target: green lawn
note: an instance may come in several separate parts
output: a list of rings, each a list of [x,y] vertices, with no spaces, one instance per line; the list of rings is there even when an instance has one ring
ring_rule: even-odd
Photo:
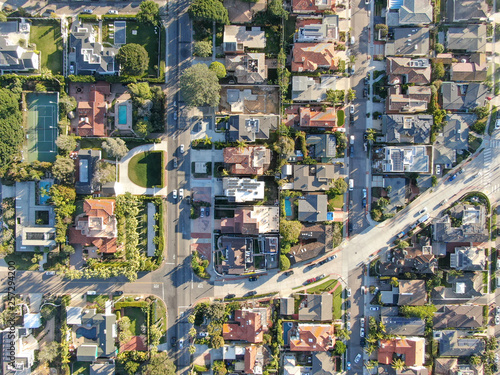
[[[133,335],[137,336],[142,334],[141,329],[141,325],[145,324],[145,315],[141,309],[142,308],[132,307],[128,307],[124,309],[125,314],[130,320],[131,326],[130,324],[130,329]]]
[[[317,285],[312,288],[307,289],[307,292],[310,293],[323,292],[327,292],[331,290],[335,287],[338,282],[337,280],[329,280],[321,284]]]
[[[329,206],[333,208],[337,208],[342,209],[344,204],[344,195],[337,195],[330,199],[329,200]]]
[[[333,319],[340,319],[342,315],[342,293],[343,289],[341,285],[333,292]]]
[[[158,59],[159,55],[159,34],[155,34],[155,27],[150,26],[146,26],[142,24],[132,21],[127,21],[126,34],[126,43],[134,43],[142,45],[148,53],[150,60],[149,66],[148,75],[155,77],[157,76],[157,70],[153,67],[160,66]],[[133,30],[137,31],[136,35],[131,34]],[[164,43],[164,39],[162,42]]]
[[[85,375],[89,375],[90,373],[90,363],[84,362],[74,362],[72,365],[72,374]]]
[[[154,186],[163,186],[162,175],[162,171],[163,167],[162,162],[162,151],[156,151],[152,152],[146,152],[136,155],[129,161],[128,170],[128,174],[131,181],[142,187],[150,188]]]
[[[5,257],[5,261],[7,262],[14,261],[14,267],[18,270],[38,270],[38,263],[34,264],[31,261],[35,253],[33,252],[15,252],[10,254]]]
[[[30,33],[30,43],[36,44],[36,50],[41,51],[41,66],[42,68],[46,67],[51,70],[54,74],[61,74],[62,72],[63,46],[59,22],[51,21],[33,20]]]

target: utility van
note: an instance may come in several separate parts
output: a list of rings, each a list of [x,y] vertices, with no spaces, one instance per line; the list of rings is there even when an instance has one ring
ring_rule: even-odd
[[[418,225],[419,224],[423,223],[429,219],[429,215],[427,214],[418,219],[417,223],[418,221]]]

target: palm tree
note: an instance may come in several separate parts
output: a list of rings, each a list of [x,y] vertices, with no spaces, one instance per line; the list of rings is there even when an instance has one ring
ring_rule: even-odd
[[[240,151],[241,151],[247,147],[247,143],[244,141],[239,140],[235,143],[237,143],[237,146],[236,146],[239,150]]]
[[[374,142],[375,140],[375,130],[371,128],[369,129],[367,129],[367,134],[366,139],[369,141]]]
[[[190,345],[188,351],[189,349],[189,353],[191,354],[194,354],[196,351],[196,347],[194,345]]]
[[[406,367],[405,363],[402,359],[398,358],[392,361],[392,368],[397,371],[401,371],[405,369]]]
[[[480,365],[482,363],[482,359],[481,357],[477,355],[474,355],[470,357],[469,361],[471,365]]]
[[[377,348],[377,346],[373,344],[369,345],[365,348],[365,350],[366,354],[370,356],[370,355],[374,353]]]
[[[202,140],[205,146],[211,145],[212,143],[212,138],[210,137],[207,136],[209,135],[205,135],[205,138]]]
[[[372,370],[375,366],[375,362],[370,360],[371,361],[366,361],[364,364],[366,369],[368,370]]]
[[[196,329],[193,327],[191,327],[189,331],[189,336],[191,337],[195,337],[197,333]]]

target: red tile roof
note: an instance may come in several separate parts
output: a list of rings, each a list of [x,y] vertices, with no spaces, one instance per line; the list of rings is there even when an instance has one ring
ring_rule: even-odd
[[[337,115],[334,107],[325,108],[327,109],[324,111],[315,111],[310,108],[304,107],[299,108],[300,120],[300,127],[337,127]]]
[[[327,69],[337,69],[339,60],[338,56],[336,56],[334,43],[295,43],[292,52],[292,72],[311,71],[315,71],[320,68]]]
[[[392,363],[394,355],[401,356],[407,366],[422,366],[424,362],[425,343],[425,339],[421,338],[408,338],[404,339],[398,338],[399,339],[387,340],[380,340],[380,346],[378,352],[378,359],[379,363],[387,364],[387,365]]]
[[[223,149],[224,161],[229,167],[231,174],[242,175],[262,175],[268,170],[271,162],[271,151],[263,146],[249,146],[244,148],[232,147],[228,147]]]
[[[257,347],[253,346],[247,346],[245,349],[244,359],[245,369],[245,373],[248,374],[252,374],[254,373],[255,361],[257,354]]]
[[[390,84],[406,84],[410,83],[422,85],[430,84],[431,80],[431,68],[430,63],[424,67],[416,64],[412,66],[415,62],[413,59],[400,57],[387,57],[387,72],[389,73],[388,82]],[[403,83],[403,76],[407,79]]]
[[[109,83],[103,82],[98,82],[90,86],[89,96],[88,101],[79,101],[77,105],[78,127],[78,136],[88,136],[103,137],[107,136],[106,127],[106,104],[105,95],[110,95],[110,87]]]
[[[326,351],[333,348],[335,341],[333,325],[329,324],[298,324],[297,329],[297,335],[290,336],[290,351]]]
[[[223,326],[223,336],[224,340],[231,340],[244,341],[254,343],[259,343],[263,341],[263,335],[264,331],[262,322],[261,321],[261,315],[258,313],[245,310],[235,310],[235,323],[225,323]]]

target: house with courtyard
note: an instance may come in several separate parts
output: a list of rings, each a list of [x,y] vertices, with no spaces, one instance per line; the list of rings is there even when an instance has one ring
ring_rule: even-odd
[[[337,41],[339,38],[339,15],[326,15],[320,18],[316,16],[301,16],[297,17],[296,26],[298,30],[295,34],[294,41],[300,43],[310,43],[314,42],[321,43],[329,43]]]
[[[295,43],[292,50],[292,61],[291,72],[303,72],[308,71],[312,72],[320,69],[327,70],[336,70],[338,67],[339,59],[335,51],[335,43]]]
[[[101,150],[85,149],[81,149],[77,152],[76,169],[76,179],[75,188],[77,194],[90,195],[97,191],[99,187],[93,178],[98,164],[101,159]]]
[[[99,252],[105,254],[110,254],[114,253],[118,250],[117,239],[117,220],[114,212],[115,208],[115,201],[111,199],[88,199],[83,202],[83,213],[79,215],[75,218],[75,225],[69,229],[69,243],[92,247]]]
[[[241,115],[230,116],[228,122],[227,141],[230,142],[242,141],[247,142],[254,142],[259,139],[264,140],[269,139],[270,133],[277,130],[279,119],[278,115]]]
[[[301,300],[298,309],[298,320],[303,321],[331,321],[333,318],[333,295],[329,293],[323,293],[321,294],[308,294],[300,295]]]
[[[457,155],[461,155],[468,150],[469,129],[473,125],[477,118],[475,114],[454,113],[446,115],[446,116],[442,130],[437,136],[434,145],[434,165],[441,165],[448,169],[452,168],[457,160]]]
[[[318,128],[316,129],[327,128],[333,131],[337,130],[338,125],[337,120],[337,113],[335,107],[328,107],[323,111],[318,108],[310,107],[299,107],[299,122],[300,127],[307,128]]]
[[[485,342],[483,338],[461,337],[461,332],[456,330],[445,330],[441,331],[434,331],[434,337],[439,341],[439,355],[443,357],[469,357],[473,355],[477,355],[484,352],[485,346]],[[465,333],[462,333],[463,336]]]
[[[381,364],[390,365],[395,357],[403,360],[408,367],[419,367],[424,365],[425,361],[425,338],[421,337],[404,337],[406,338],[385,339],[380,341],[380,345],[378,351],[378,362]]]
[[[307,223],[303,223],[299,237],[299,241],[296,245],[292,246],[290,252],[286,255],[293,264],[311,259],[325,253],[329,252],[333,250],[333,229],[331,225]]]
[[[49,204],[49,190],[53,183],[53,180],[42,180],[38,181],[15,182],[15,225],[16,251],[33,252],[37,249],[42,251],[47,248],[48,252],[56,247],[56,236],[54,207]]]
[[[264,196],[265,182],[263,181],[259,181],[249,178],[226,177],[228,178],[223,178],[223,190],[224,196],[228,198],[228,200],[238,203],[242,203],[263,200]]]
[[[235,77],[238,84],[261,84],[267,82],[268,72],[268,67],[266,63],[265,53],[245,53],[247,54],[227,55],[225,57],[225,65],[228,75],[232,75]]]
[[[235,25],[224,25],[223,42],[223,48],[225,53],[244,53],[249,50],[264,49],[266,46],[266,40],[265,31],[260,28],[262,27],[250,27]]]
[[[38,340],[33,335],[31,329],[14,325],[11,329],[6,329],[0,332],[0,341],[3,345],[3,351],[1,365],[1,373],[5,375],[27,375],[32,374],[31,368],[35,363],[35,351],[40,350]]]
[[[434,373],[438,375],[483,375],[484,373],[483,364],[478,365],[462,364],[458,364],[458,358],[439,357],[434,359]]]
[[[486,59],[485,53],[474,53],[467,57],[461,57],[460,61],[451,64],[451,81],[460,82],[469,82],[471,81],[482,82],[487,80],[487,76],[488,66]]]
[[[402,0],[404,1],[392,2],[387,2],[386,21],[388,27],[420,25],[427,25],[433,22],[433,7],[430,0]]]
[[[104,44],[98,41],[97,31],[94,29],[93,24],[88,23],[86,24],[78,19],[71,24],[69,38],[69,63],[75,65],[75,75],[92,75],[97,73],[103,75],[109,75],[118,73],[119,67],[116,61],[115,57],[119,49],[109,44]]]
[[[416,59],[401,57],[388,57],[386,61],[388,76],[388,84],[393,85],[415,84],[416,85],[427,85],[431,83],[431,69],[430,60],[422,58]]]
[[[27,43],[30,39],[30,31],[31,24],[26,19],[22,18],[20,20],[0,22],[0,73],[3,74],[10,72],[26,72],[39,70],[41,66],[40,52],[36,51],[36,47],[27,46]]]
[[[335,343],[334,328],[332,324],[304,323],[296,323],[292,328],[288,330],[288,343],[291,351],[312,352],[325,352],[333,348]]]
[[[430,150],[428,146],[412,146],[387,146],[383,148],[383,158],[381,166],[381,170],[385,173],[409,173],[413,172],[420,173],[430,173],[430,164],[429,160]]]
[[[395,249],[391,250],[390,255],[385,262],[381,262],[379,271],[381,276],[391,276],[396,277],[405,273],[413,273],[423,275],[430,275],[434,274],[438,266],[437,260],[432,253],[432,246],[421,246],[423,247],[418,247],[402,249]]]
[[[292,76],[292,100],[295,102],[302,102],[306,103],[317,102],[322,102],[326,101],[326,94],[328,90],[336,90],[336,77],[332,76],[322,75],[318,78],[310,77],[300,75],[302,76]]]
[[[257,206],[245,207],[235,207],[233,217],[223,218],[220,221],[220,227],[221,233],[228,234],[258,235],[268,233],[275,233],[279,232],[279,208],[275,206],[271,206],[255,205]]]
[[[269,169],[271,162],[271,150],[263,146],[248,146],[243,148],[239,147],[228,147],[224,148],[223,153],[225,168],[227,170],[233,175],[250,175],[252,176],[265,174]]]
[[[328,196],[325,194],[308,194],[303,199],[299,199],[298,203],[298,220],[302,222],[323,222],[327,221],[328,201]]]
[[[386,111],[388,114],[395,113],[412,113],[425,112],[430,101],[431,97],[431,88],[428,86],[408,86],[405,93],[403,93],[403,89],[401,85],[396,85],[388,87],[388,97],[386,101]]]
[[[470,53],[486,53],[487,33],[487,27],[483,24],[468,24],[470,25],[459,27],[450,27],[447,32],[446,37],[446,45],[447,49],[455,52]]]
[[[488,16],[488,11],[487,2],[483,0],[450,0],[446,2],[446,20],[449,22],[480,22],[486,20]]]
[[[109,134],[109,130],[107,112],[111,95],[109,83],[100,81],[95,83],[70,83],[70,95],[75,98],[77,102],[76,115],[71,121],[71,130],[74,135],[85,137],[105,137]]]
[[[336,147],[336,138],[334,134],[323,134],[306,135],[306,141],[307,145],[310,158],[311,157],[320,160],[321,163],[327,163],[331,161],[331,159],[335,158],[337,154]]]
[[[481,83],[472,83],[474,82],[466,83],[443,82],[441,86],[441,92],[442,108],[448,111],[457,112],[472,112],[475,108],[484,106],[486,102],[486,98],[489,91],[488,87]]]
[[[253,344],[249,345],[225,345],[222,350],[223,360],[226,361],[230,361],[234,368],[233,372],[240,374],[262,374],[262,370],[269,361],[271,355],[268,350],[264,345],[256,345]]]
[[[421,114],[412,115],[410,114],[405,115],[399,114],[382,115],[382,132],[385,138],[384,140],[386,143],[417,144],[430,144],[430,134],[433,123],[433,115]]]
[[[425,56],[429,56],[430,44],[430,29],[426,27],[417,27],[413,28],[395,27],[393,33],[393,39],[387,41],[385,47],[385,56],[406,56],[410,57]]]

